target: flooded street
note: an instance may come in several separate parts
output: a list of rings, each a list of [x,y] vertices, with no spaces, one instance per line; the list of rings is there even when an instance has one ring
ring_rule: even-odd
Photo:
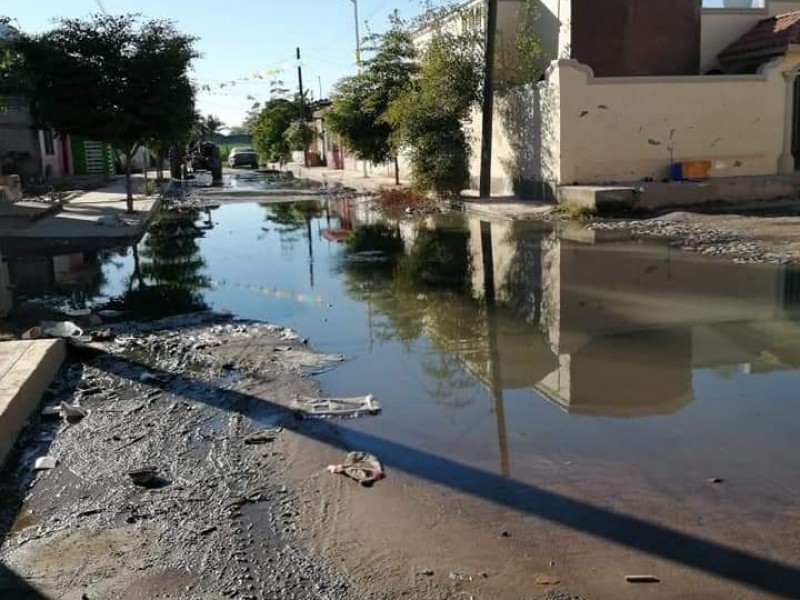
[[[53,249],[35,259],[5,247],[19,326],[31,324],[54,308],[104,308],[137,319],[210,310],[231,312],[235,318],[278,323],[299,332],[317,352],[345,354],[346,362],[315,371],[325,395],[339,398],[375,394],[384,409],[379,416],[298,430],[294,443],[305,451],[293,458],[293,478],[308,489],[308,542],[344,563],[361,586],[415,589],[418,597],[535,598],[548,592],[547,577],[588,598],[639,598],[642,588],[625,582],[625,575],[650,573],[662,581],[647,588],[647,598],[798,597],[800,550],[800,410],[800,269],[782,265],[745,265],[650,244],[626,241],[619,235],[535,222],[489,222],[455,213],[382,220],[359,201],[324,200],[288,203],[227,202],[207,213],[165,214],[135,249]],[[374,452],[385,464],[390,478],[368,493],[317,475],[341,448]],[[426,577],[442,586],[426,596]]]

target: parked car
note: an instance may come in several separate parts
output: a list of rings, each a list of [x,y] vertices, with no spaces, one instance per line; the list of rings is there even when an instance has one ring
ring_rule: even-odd
[[[229,166],[232,168],[243,166],[254,168],[258,168],[259,164],[257,153],[251,148],[235,148],[230,152],[229,159]]]

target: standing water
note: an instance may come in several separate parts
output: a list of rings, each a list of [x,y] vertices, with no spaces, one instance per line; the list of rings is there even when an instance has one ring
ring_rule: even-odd
[[[654,245],[560,233],[543,223],[491,222],[452,214],[383,222],[358,204],[310,201],[291,203],[229,203],[210,213],[209,222],[192,214],[164,216],[136,248],[50,251],[35,258],[6,250],[18,314],[39,314],[53,307],[104,306],[139,318],[210,309],[231,311],[237,317],[281,323],[308,337],[316,351],[344,353],[349,360],[319,378],[330,396],[376,395],[384,408],[381,417],[345,423],[353,442],[429,481],[526,512],[522,496],[533,488],[697,535],[787,563],[797,562],[800,455],[798,451],[800,366],[800,273],[788,266],[740,265]],[[583,530],[616,539],[594,522]]]

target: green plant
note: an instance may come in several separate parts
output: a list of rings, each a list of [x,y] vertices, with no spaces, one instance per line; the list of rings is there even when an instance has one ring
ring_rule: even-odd
[[[287,142],[291,150],[298,151],[305,150],[314,140],[316,136],[316,130],[303,121],[295,120],[289,125],[284,134]]]
[[[395,163],[396,183],[399,183],[399,170],[397,166],[398,147],[396,133],[398,128],[385,118],[391,104],[407,90],[418,68],[416,51],[411,33],[396,13],[390,17],[390,29],[384,33],[372,35],[367,40],[367,50],[372,52],[372,56],[365,62],[364,69],[360,74],[340,81],[333,95],[333,103],[325,116],[330,129],[342,137],[346,144],[360,159],[378,163],[393,159]]]
[[[418,74],[407,92],[392,102],[385,119],[396,129],[396,140],[407,147],[412,169],[413,185],[421,192],[433,191],[441,196],[457,196],[469,183],[470,143],[464,124],[480,99],[482,76],[482,51],[479,38],[472,32],[457,34],[443,29],[436,31],[424,51]]]
[[[151,180],[147,180],[144,184],[144,192],[145,196],[149,197],[154,195],[157,191],[158,187],[155,181]]]

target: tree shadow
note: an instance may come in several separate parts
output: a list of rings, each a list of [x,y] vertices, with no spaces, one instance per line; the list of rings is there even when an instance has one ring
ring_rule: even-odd
[[[378,455],[386,466],[423,480],[526,514],[638,551],[785,598],[800,598],[800,569],[773,559],[760,556],[637,517],[624,514],[527,483],[517,481],[413,447],[341,426],[334,422],[298,422],[294,430],[299,434],[342,450],[362,450]],[[156,370],[141,363],[117,358],[97,361],[94,366],[117,376],[137,381],[144,371],[163,376],[171,392],[220,409],[236,412],[260,422],[268,415],[289,414],[288,409],[273,402],[233,390],[224,390],[208,382]]]

